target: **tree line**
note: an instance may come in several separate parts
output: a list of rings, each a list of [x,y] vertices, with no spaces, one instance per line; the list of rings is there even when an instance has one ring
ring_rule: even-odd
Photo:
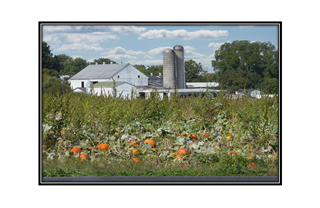
[[[197,62],[192,59],[185,61],[185,78],[186,82],[219,82],[220,88],[232,91],[240,89],[258,89],[265,93],[278,93],[279,83],[279,53],[277,48],[269,42],[268,43],[260,42],[251,42],[244,40],[225,43],[218,48],[215,52],[215,60],[212,60],[213,73],[208,73],[208,71],[204,70],[202,64]],[[42,42],[42,68],[43,86],[54,91],[55,88],[61,91],[68,90],[67,80],[61,83],[60,75],[76,74],[90,64],[101,64],[104,62],[108,64],[112,63],[116,64],[116,61],[106,58],[100,58],[94,59],[91,63],[79,57],[73,58],[65,54],[53,55],[49,45],[45,42]],[[153,65],[149,66],[141,65],[132,65],[147,76],[163,74],[163,65]],[[62,84],[66,84],[62,86],[58,86]]]

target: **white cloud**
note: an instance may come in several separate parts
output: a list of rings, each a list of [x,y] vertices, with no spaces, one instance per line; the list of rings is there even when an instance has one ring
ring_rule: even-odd
[[[160,47],[153,49],[148,52],[148,54],[153,55],[162,55],[164,50],[168,48],[172,49],[172,47],[168,46],[166,47]]]
[[[90,44],[92,45],[86,44],[75,43],[71,44],[66,44],[55,50],[60,51],[101,51],[104,49],[98,45],[100,44]]]
[[[119,46],[117,47],[116,47],[108,52],[108,54],[123,54],[138,55],[143,55],[146,53],[142,51],[137,51],[129,50],[127,51],[126,49]]]
[[[207,40],[214,39],[221,39],[225,38],[229,35],[228,31],[224,30],[212,30],[214,31],[206,30],[200,30],[192,32],[189,32],[185,30],[178,30],[170,31],[163,29],[159,30],[150,30],[144,33],[140,34],[139,40],[140,39],[173,39],[175,38],[188,40],[193,39],[203,39]]]
[[[113,60],[124,59],[137,59],[137,57],[126,54],[108,54],[107,57],[113,59]]]
[[[225,43],[230,43],[230,41],[226,41],[228,42],[215,43],[213,42],[208,45],[208,47],[213,49],[214,51],[220,48],[220,46],[224,44]]]
[[[107,57],[115,60],[118,59],[137,59],[137,57],[132,55],[145,55],[145,52],[141,51],[126,50],[126,49],[119,46],[110,50],[109,52],[105,52],[100,55],[108,56]]]
[[[88,46],[91,44],[95,44],[100,43],[106,40],[115,39],[119,39],[119,35],[126,35],[134,33],[138,34],[143,32],[147,29],[143,27],[127,26],[43,26],[43,40],[49,44],[53,48],[57,50],[70,50],[74,51],[89,50],[101,50],[102,48],[94,45]]]
[[[103,42],[104,40],[111,39],[115,39],[119,38],[116,35],[108,33],[102,32],[96,32],[92,33],[81,33],[83,34],[77,33],[67,33],[51,34],[43,37],[43,40],[50,44],[57,44],[57,45],[61,44],[82,43],[80,44],[87,43],[94,43]]]
[[[163,64],[163,60],[162,59],[158,59],[156,60],[146,60],[142,61],[130,60],[129,63],[131,64],[146,65],[161,65]]]
[[[194,47],[189,46],[185,46],[184,48],[185,54],[185,58],[190,59],[202,58],[206,58],[206,55],[195,52],[193,51],[196,50]]]
[[[145,55],[144,58],[153,58],[153,56]]]
[[[147,29],[145,27],[127,26],[43,26],[43,31],[44,35],[54,33],[83,33],[104,32],[118,35],[120,34],[124,35],[134,33],[138,34],[143,32]]]

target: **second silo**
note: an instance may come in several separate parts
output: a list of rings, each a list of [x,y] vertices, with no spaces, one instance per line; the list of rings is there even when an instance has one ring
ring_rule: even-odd
[[[175,87],[175,79],[176,81],[175,74],[175,67],[174,69],[175,61],[175,54],[173,50],[169,48],[168,48],[163,51],[163,87],[168,88],[174,89]]]
[[[185,89],[185,75],[184,58],[184,50],[183,46],[179,45],[177,45],[173,47],[173,49],[175,54],[176,70],[177,78],[176,76],[177,84],[177,89]]]

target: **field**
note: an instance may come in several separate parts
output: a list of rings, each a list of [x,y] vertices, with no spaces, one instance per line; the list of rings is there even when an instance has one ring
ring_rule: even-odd
[[[199,97],[180,98],[176,96],[162,100],[155,96],[147,100],[143,99],[124,99],[109,97],[103,97],[74,93],[68,93],[61,95],[44,94],[42,98],[42,171],[43,177],[82,176],[278,176],[278,153],[279,149],[278,136],[278,97],[256,99],[247,97],[236,99],[230,99],[223,95],[218,95],[213,99],[207,96]]]

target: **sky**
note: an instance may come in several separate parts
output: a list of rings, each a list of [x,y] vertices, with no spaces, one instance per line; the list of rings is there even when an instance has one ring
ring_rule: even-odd
[[[202,65],[205,70],[212,74],[213,70],[211,63],[214,58],[214,52],[224,43],[239,40],[270,42],[278,48],[278,26],[257,26],[219,25],[215,26],[195,25],[157,25],[153,26],[141,25],[112,26],[92,25],[64,25],[50,26],[44,25],[42,39],[50,45],[54,55],[65,54],[75,58],[80,57],[88,61],[92,61],[97,58],[108,58],[119,63],[142,64],[146,66],[163,64],[163,50],[167,48],[172,48],[176,45],[183,45],[185,52],[185,61],[191,59]]]

